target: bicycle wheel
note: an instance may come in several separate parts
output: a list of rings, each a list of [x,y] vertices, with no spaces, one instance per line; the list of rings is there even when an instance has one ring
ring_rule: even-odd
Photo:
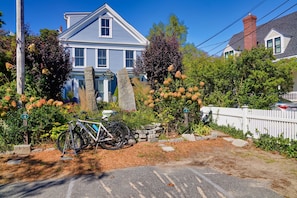
[[[84,143],[82,138],[80,134],[73,130],[72,132],[73,136],[73,138],[72,139],[71,134],[69,130],[63,132],[58,136],[56,144],[59,151],[60,150],[63,154],[68,152],[71,150],[76,151],[74,152],[78,152],[82,149],[83,143]]]
[[[102,142],[100,142],[100,146],[105,149],[110,150],[115,150],[120,149],[123,145],[125,141],[125,133],[122,128],[121,125],[117,124],[114,124],[107,126],[107,128],[106,128],[111,135],[112,135],[112,139],[109,138],[111,138],[107,133],[103,133],[104,136]],[[104,139],[108,139],[109,140],[104,140]]]
[[[79,134],[80,134],[81,138],[83,139],[83,143],[82,148],[83,149],[89,146],[90,144],[91,146],[91,142],[90,137],[85,130],[81,128],[76,126],[73,130],[74,131]]]
[[[121,132],[122,131],[124,139],[124,143],[122,144],[127,144],[129,140],[129,139],[133,138],[131,136],[131,132],[128,126],[122,122],[118,121],[112,121],[114,122],[110,122],[109,125],[111,127],[120,127]]]

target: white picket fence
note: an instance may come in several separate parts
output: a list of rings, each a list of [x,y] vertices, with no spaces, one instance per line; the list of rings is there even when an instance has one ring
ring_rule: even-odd
[[[279,137],[282,133],[284,138],[288,138],[290,139],[297,140],[297,112],[291,111],[270,110],[266,110],[250,109],[246,106],[239,108],[227,108],[210,106],[206,106],[201,109],[203,112],[207,112],[212,111],[212,118],[213,122],[220,126],[229,126],[241,130],[245,133],[249,131],[253,134],[253,137],[258,138],[260,134],[268,134],[275,137]]]

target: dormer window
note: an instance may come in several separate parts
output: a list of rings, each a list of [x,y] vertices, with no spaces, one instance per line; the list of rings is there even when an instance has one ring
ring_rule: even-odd
[[[99,37],[112,37],[112,20],[113,19],[109,18],[103,17],[105,18],[100,18],[99,21]]]
[[[234,55],[234,51],[233,50],[225,52],[225,58],[229,58],[227,57],[232,56]]]
[[[282,49],[286,47],[287,46],[283,44],[285,46],[282,46],[282,41],[282,37],[278,36],[278,37],[271,38],[267,40],[266,41],[266,47],[267,49],[271,49],[273,50],[273,54],[278,54],[283,53],[284,49]],[[286,41],[286,39],[283,40]]]
[[[275,49],[275,54],[281,53],[281,39],[282,38],[278,37],[274,39],[275,43],[275,44],[274,48],[275,47],[274,51]]]

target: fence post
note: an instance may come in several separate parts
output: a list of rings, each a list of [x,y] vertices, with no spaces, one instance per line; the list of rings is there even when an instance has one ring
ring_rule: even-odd
[[[242,107],[243,111],[243,115],[242,120],[243,120],[242,127],[243,133],[247,133],[248,129],[248,121],[247,117],[248,111],[248,107],[247,105],[243,105]]]

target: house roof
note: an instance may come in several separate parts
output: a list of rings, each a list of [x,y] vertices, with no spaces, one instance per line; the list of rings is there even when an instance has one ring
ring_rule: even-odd
[[[277,59],[297,55],[297,12],[295,12],[288,15],[279,18],[268,22],[264,24],[257,26],[256,31],[258,44],[265,44],[264,38],[268,35],[271,30],[274,30],[287,37],[290,37],[291,39],[287,47],[284,52],[284,53],[276,55],[275,55]],[[231,46],[234,50],[241,51],[244,49],[244,35],[243,31],[234,35],[233,35],[229,42],[229,46]]]
[[[84,12],[81,14],[88,14],[79,21],[71,26],[60,34],[58,36],[59,40],[66,40],[78,32],[97,18],[100,13],[109,12],[116,20],[120,22],[122,26],[132,34],[139,42],[143,44],[147,44],[148,40],[132,26],[126,21],[116,12],[107,4],[106,3],[93,12],[89,13]],[[80,13],[76,12],[74,13],[78,14]]]

